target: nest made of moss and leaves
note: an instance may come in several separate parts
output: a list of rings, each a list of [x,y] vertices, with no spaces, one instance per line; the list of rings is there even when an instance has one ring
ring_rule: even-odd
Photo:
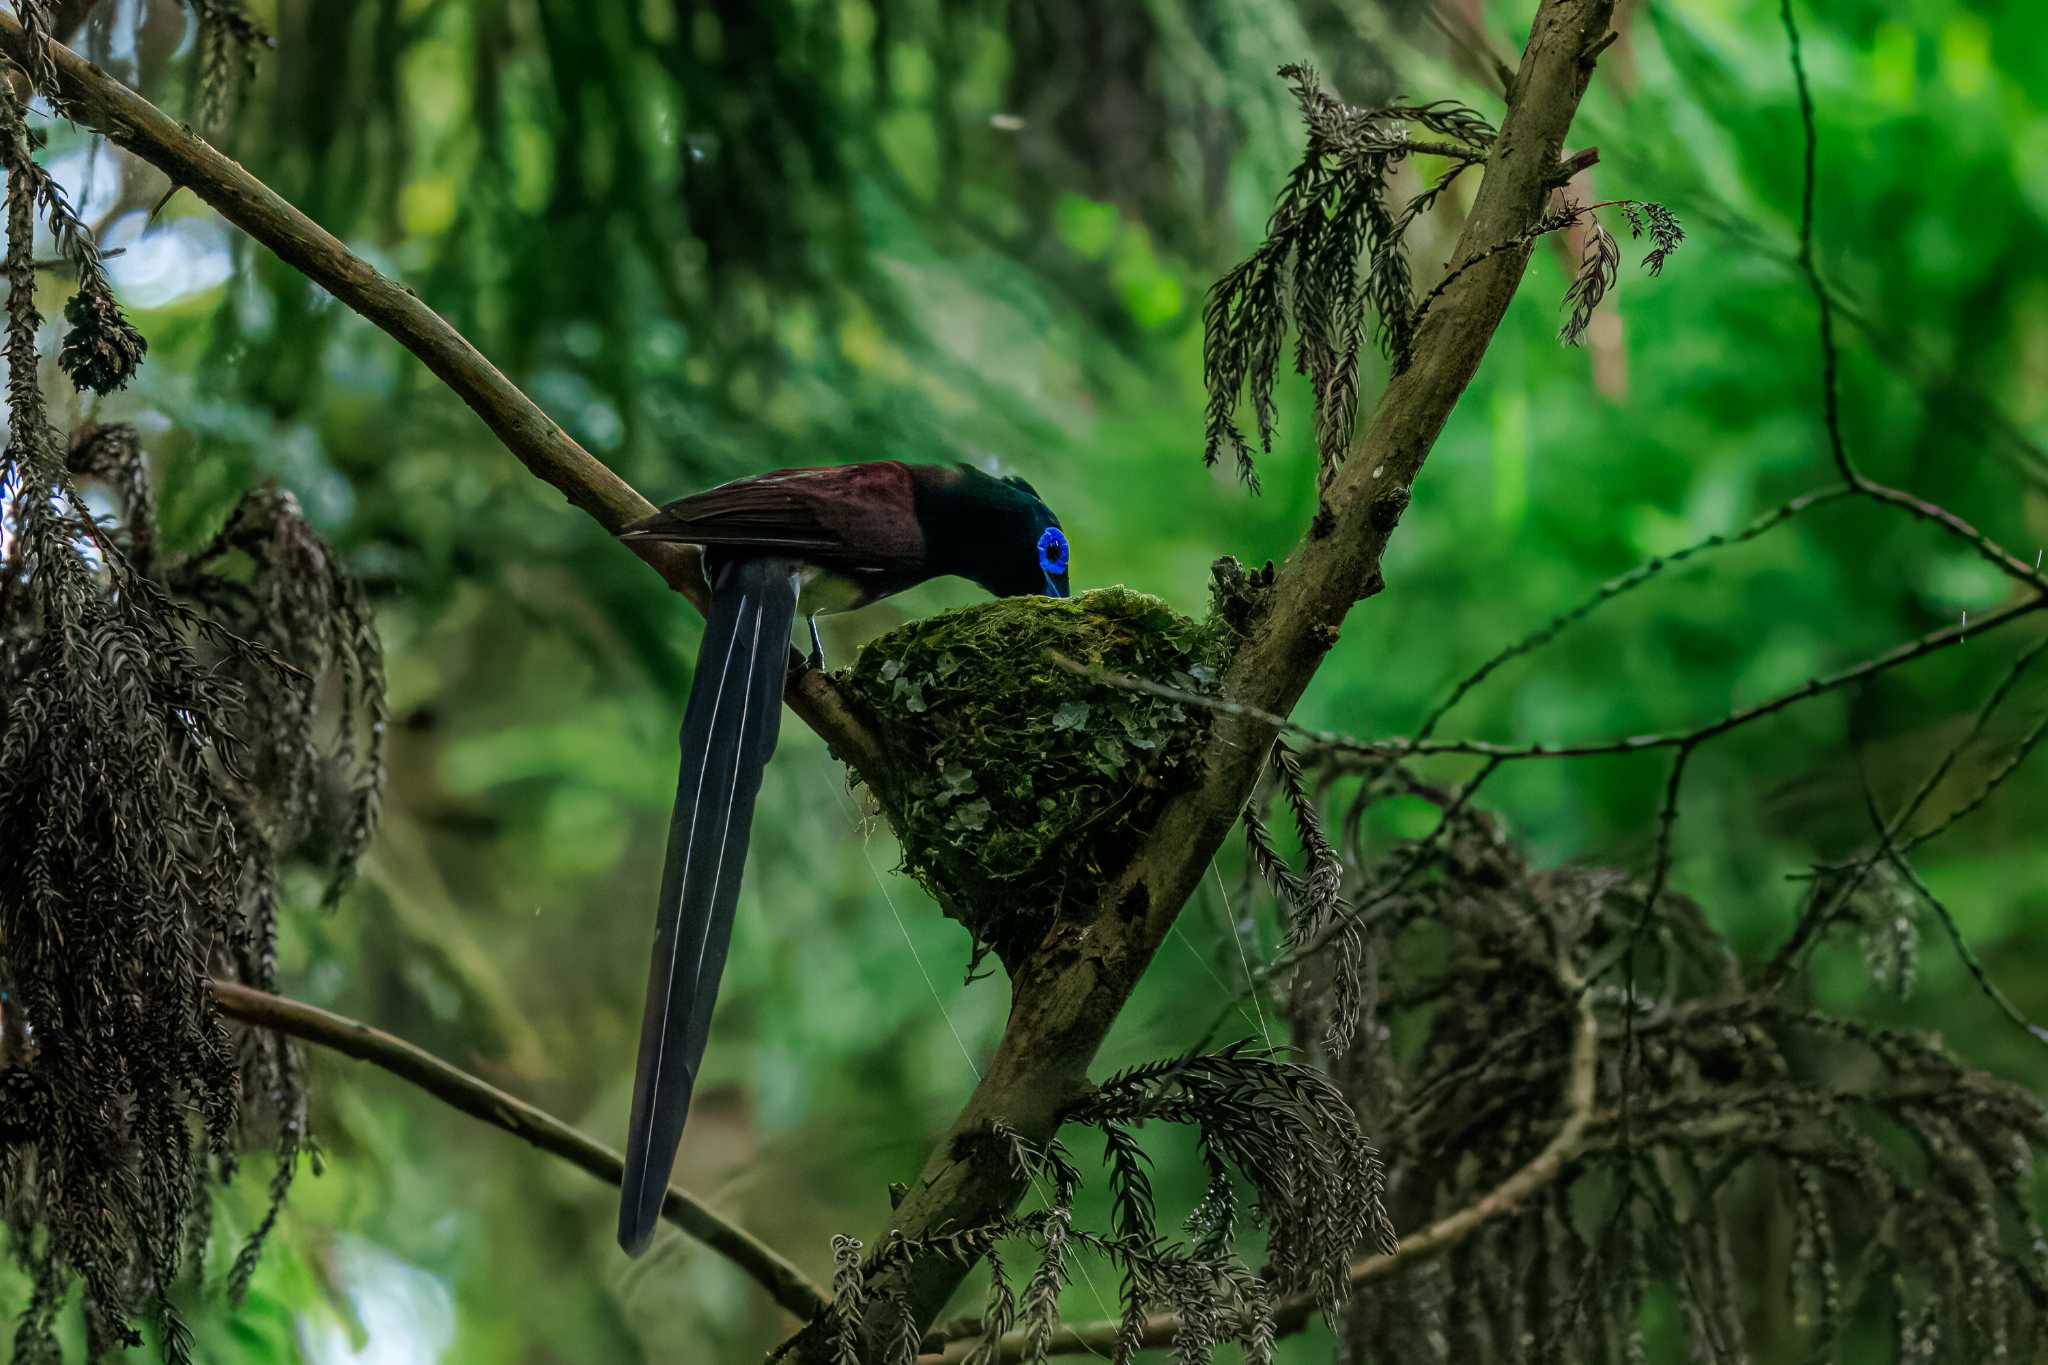
[[[963,916],[982,941],[996,945],[1098,885],[1140,831],[1160,797],[1189,779],[1211,713],[1202,707],[1097,680],[1100,672],[1126,674],[1194,693],[1212,692],[1231,638],[1226,628],[1185,618],[1156,597],[1116,586],[1068,599],[1010,598],[963,608],[906,625],[867,644],[840,684],[893,759],[892,804],[906,869],[937,898]]]

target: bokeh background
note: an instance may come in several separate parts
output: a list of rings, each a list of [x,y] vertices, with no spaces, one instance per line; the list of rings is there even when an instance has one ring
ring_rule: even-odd
[[[1251,246],[1300,140],[1279,64],[1308,59],[1351,101],[1452,96],[1498,114],[1488,51],[1512,60],[1527,32],[1528,0],[707,0],[257,0],[276,38],[220,140],[255,173],[443,312],[576,436],[655,501],[777,466],[886,457],[968,460],[1029,477],[1070,529],[1077,585],[1130,584],[1199,612],[1212,557],[1284,555],[1313,497],[1306,391],[1290,383],[1261,498],[1201,464],[1200,314],[1207,284]],[[325,914],[309,882],[287,914],[281,977],[292,994],[394,1030],[616,1144],[623,1134],[678,720],[700,625],[684,601],[522,469],[413,358],[181,194],[150,221],[162,177],[59,126],[49,154],[101,237],[152,352],[136,386],[98,409],[146,425],[173,544],[198,544],[254,482],[287,486],[371,588],[388,654],[395,720],[385,822],[356,892]],[[1389,590],[1360,608],[1303,706],[1303,720],[1364,735],[1407,734],[1458,676],[1614,575],[1827,481],[1813,304],[1796,273],[1800,126],[1776,0],[1626,1],[1571,144],[1601,148],[1575,197],[1660,200],[1691,234],[1660,280],[1628,268],[1582,350],[1555,339],[1578,239],[1550,238],[1431,460],[1385,566]],[[2048,539],[2048,22],[2032,4],[1822,5],[1804,21],[1820,130],[1819,263],[1842,298],[1846,438],[1870,473],[1944,503],[2027,556]],[[640,1262],[617,1253],[605,1188],[379,1074],[315,1051],[310,1071],[325,1174],[300,1180],[246,1305],[194,1304],[206,1360],[383,1364],[754,1359],[788,1324],[749,1280],[671,1232]],[[968,1090],[1008,1003],[1000,978],[963,986],[968,943],[903,877],[816,738],[792,722],[766,784],[731,966],[678,1178],[821,1277],[833,1232],[869,1236]],[[1462,705],[1443,733],[1533,742],[1672,729],[2004,602],[2009,585],[1951,540],[1874,508],[1840,505],[1617,604]],[[1690,770],[1674,878],[1740,946],[1766,950],[1792,921],[1802,868],[1867,836],[1856,749],[1882,795],[1908,790],[2040,625],[2014,627],[1703,750]],[[2020,1007],[2048,1014],[2046,780],[2023,771],[1992,807],[1923,853],[1920,866]],[[1490,803],[1545,859],[1648,863],[1661,764],[1522,764],[1489,782]],[[1112,1036],[1099,1071],[1185,1047],[1241,972],[1230,924],[1272,941],[1268,907],[1242,897],[1232,848]],[[1909,999],[1876,993],[1848,955],[1823,979],[1839,1007],[1930,1028],[2003,1075],[2041,1078],[2043,1055],[1980,997],[1934,940]],[[102,0],[74,41],[165,105],[188,107],[186,11],[164,0]],[[948,583],[827,626],[838,661],[895,622],[971,599]],[[2048,700],[2036,681],[1952,780],[1966,793]],[[1472,186],[1410,235],[1418,279],[1442,268]],[[1191,1148],[1157,1151],[1162,1208],[1192,1203],[1203,1181]],[[1098,1267],[1067,1298],[1077,1317],[1115,1311],[1114,1275]],[[262,1209],[260,1157],[220,1216],[246,1226]],[[1324,1358],[1315,1333],[1286,1344],[1287,1360]]]

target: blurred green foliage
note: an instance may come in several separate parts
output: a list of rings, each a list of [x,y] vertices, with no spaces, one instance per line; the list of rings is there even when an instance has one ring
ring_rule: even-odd
[[[1297,144],[1278,64],[1311,59],[1348,98],[1453,96],[1497,112],[1489,71],[1409,4],[1305,0],[913,4],[902,1],[281,0],[254,8],[279,36],[222,141],[257,174],[441,310],[576,436],[657,501],[745,472],[879,456],[986,461],[1029,476],[1070,530],[1077,587],[1125,583],[1199,614],[1213,556],[1280,557],[1313,505],[1307,394],[1289,385],[1261,499],[1201,467],[1200,299],[1254,239]],[[685,604],[523,471],[415,360],[180,196],[144,231],[161,179],[60,129],[52,152],[93,184],[152,351],[136,387],[98,407],[151,429],[169,538],[190,547],[254,481],[281,480],[373,587],[398,723],[384,829],[348,902],[324,915],[307,885],[288,919],[282,974],[296,994],[402,1034],[616,1143],[623,1129],[678,717],[699,625]],[[1408,734],[1457,677],[1614,575],[1827,481],[1813,306],[1796,275],[1798,122],[1775,0],[1626,5],[1572,140],[1602,152],[1577,194],[1668,203],[1692,238],[1659,281],[1627,273],[1582,351],[1554,338],[1577,244],[1550,240],[1432,458],[1386,563],[1387,591],[1355,612],[1301,719],[1363,735]],[[1858,460],[2029,553],[2048,539],[2047,43],[2033,6],[1864,0],[1807,19],[1820,126],[1819,262],[1845,299],[1846,433]],[[245,1307],[196,1306],[206,1360],[522,1362],[754,1358],[787,1324],[737,1271],[672,1234],[639,1263],[616,1253],[606,1190],[382,1076],[318,1053],[310,1061],[326,1174],[301,1181]],[[791,725],[768,780],[721,1012],[678,1178],[821,1276],[833,1231],[869,1235],[967,1090],[1006,1010],[1001,979],[960,985],[968,940],[902,876],[815,737]],[[1550,651],[1510,666],[1454,714],[1442,733],[1550,742],[1680,727],[2005,601],[2008,585],[1923,524],[1842,503],[1605,609]],[[1766,951],[1792,920],[1800,869],[1865,837],[1857,748],[1883,799],[1909,792],[2038,623],[1973,640],[1858,694],[1795,709],[1700,752],[1688,774],[1675,878],[1742,947]],[[2038,770],[1920,860],[2014,1000],[2048,1015],[2048,960],[2026,932],[2048,909]],[[1515,766],[1489,783],[1490,801],[1546,859],[1647,863],[1662,765],[1624,758]],[[1099,1072],[1184,1047],[1243,969],[1229,925],[1271,914],[1240,897],[1232,848],[1119,1025]],[[1845,960],[1829,1003],[1935,1030],[2004,1075],[2038,1076],[2041,1061],[1936,946],[1909,1001],[1876,996]],[[101,15],[79,42],[177,108],[179,10],[153,5],[134,43]],[[936,584],[828,628],[833,653],[973,593]],[[1964,794],[2047,698],[2037,681],[1952,782]],[[1418,279],[1442,268],[1471,184],[1412,235]],[[1156,1151],[1162,1207],[1192,1205],[1203,1179],[1189,1143]],[[1504,57],[1526,34],[1528,0],[1468,6]],[[1101,1270],[1068,1296],[1075,1316],[1114,1314],[1114,1286]],[[260,1168],[223,1220],[256,1216]]]

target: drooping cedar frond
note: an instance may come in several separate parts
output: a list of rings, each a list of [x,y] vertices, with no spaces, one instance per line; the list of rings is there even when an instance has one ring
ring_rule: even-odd
[[[1324,1045],[1334,1052],[1344,1051],[1364,1020],[1367,991],[1363,950],[1352,907],[1344,892],[1344,866],[1325,830],[1315,803],[1305,784],[1299,759],[1283,740],[1274,741],[1273,772],[1291,812],[1308,867],[1306,878],[1265,873],[1276,886],[1292,891],[1285,946],[1296,953],[1313,943],[1329,947],[1334,963],[1327,982]],[[1247,820],[1248,842],[1253,824]]]
[[[8,160],[8,172],[23,177],[62,254],[72,261],[77,273],[78,291],[65,303],[65,320],[71,324],[58,355],[58,363],[79,390],[105,394],[126,386],[147,352],[147,341],[126,317],[115,298],[95,239],[49,171],[26,151]]]
[[[1582,341],[1598,304],[1617,279],[1620,259],[1618,246],[1606,228],[1595,221],[1589,232],[1579,268],[1565,294],[1565,302],[1571,306],[1571,314],[1560,331],[1560,340],[1569,345],[1577,345]]]
[[[1580,345],[1597,307],[1618,280],[1621,250],[1610,232],[1593,217],[1593,209],[1570,209],[1571,221],[1592,220],[1579,267],[1563,298],[1572,311],[1558,334],[1565,345]],[[1684,240],[1684,232],[1676,217],[1662,205],[1645,201],[1624,200],[1616,202],[1630,228],[1632,238],[1649,234],[1653,247],[1640,263],[1651,277],[1659,276],[1669,255],[1677,250]]]
[[[56,1314],[77,1286],[93,1357],[141,1341],[133,1319],[148,1313],[165,1359],[190,1360],[192,1340],[171,1304],[170,1288],[198,1260],[211,1228],[210,1186],[234,1175],[245,1130],[270,1136],[277,1154],[270,1212],[237,1256],[228,1287],[244,1287],[307,1141],[299,1054],[272,1034],[232,1039],[211,999],[210,977],[273,985],[279,870],[288,856],[311,860],[339,886],[375,826],[384,708],[380,652],[360,593],[285,495],[263,490],[246,500],[213,546],[190,560],[162,562],[148,463],[132,426],[87,426],[60,442],[40,388],[33,236],[39,209],[80,274],[59,362],[83,388],[125,384],[144,348],[115,305],[90,237],[39,165],[21,105],[0,86],[0,159],[7,171],[6,309],[9,427],[0,463],[0,506],[9,536],[0,572],[0,1097],[0,1227],[33,1287],[15,1325],[15,1361],[57,1362]],[[80,494],[91,483],[113,496],[119,525],[102,524]]]
[[[1212,287],[1205,310],[1205,460],[1212,464],[1229,453],[1246,483],[1258,487],[1254,456],[1234,417],[1241,399],[1251,404],[1261,449],[1270,451],[1275,418],[1273,393],[1282,341],[1290,321],[1296,332],[1295,368],[1311,380],[1317,442],[1326,479],[1341,460],[1355,420],[1359,395],[1358,355],[1371,317],[1371,335],[1396,373],[1407,366],[1418,316],[1402,237],[1465,166],[1483,160],[1494,131],[1476,112],[1450,102],[1362,109],[1344,103],[1323,89],[1313,69],[1292,64],[1279,71],[1291,83],[1307,133],[1305,152],[1276,200],[1263,243]],[[1396,214],[1387,206],[1387,180],[1396,165],[1418,151],[1454,158],[1453,170]],[[1411,123],[1452,139],[1446,144],[1418,144],[1409,133]]]
[[[1255,1052],[1241,1043],[1212,1054],[1197,1054],[1133,1069],[1110,1078],[1072,1118],[1099,1127],[1159,1120],[1195,1126],[1213,1166],[1226,1165],[1251,1186],[1268,1230],[1267,1275],[1277,1292],[1309,1291],[1332,1314],[1349,1298],[1345,1271],[1352,1257],[1373,1249],[1390,1254],[1396,1242],[1384,1202],[1384,1172],[1379,1155],[1339,1091],[1316,1069]],[[1134,1201],[1129,1212],[1143,1213]]]
[[[277,793],[278,804],[267,812],[283,849],[328,872],[330,903],[346,889],[358,857],[375,829],[382,780],[386,716],[381,687],[381,648],[361,592],[335,555],[309,526],[292,494],[267,486],[244,496],[220,532],[200,551],[168,569],[165,580],[172,592],[256,645],[279,653],[309,674],[335,679],[332,735],[319,722],[319,711],[311,694],[287,697],[250,688],[250,766],[262,792]],[[247,666],[231,658],[222,666],[243,673]]]
[[[1484,163],[1494,140],[1494,128],[1474,111],[1452,102],[1360,108],[1346,104],[1324,89],[1312,68],[1290,64],[1279,71],[1290,83],[1307,133],[1303,155],[1279,193],[1260,246],[1216,282],[1204,312],[1205,462],[1231,456],[1243,481],[1258,490],[1254,450],[1236,421],[1240,403],[1250,403],[1260,450],[1270,452],[1276,417],[1274,390],[1283,339],[1291,323],[1296,335],[1295,369],[1310,380],[1321,477],[1327,482],[1341,462],[1355,425],[1360,394],[1359,351],[1368,328],[1394,375],[1408,368],[1421,320],[1449,283],[1474,265],[1589,218],[1591,211],[1567,203],[1547,213],[1529,232],[1456,264],[1418,303],[1405,248],[1406,233],[1470,167]],[[1610,234],[1595,221],[1586,264],[1566,298],[1574,310],[1563,336],[1575,343],[1613,280],[1619,254]],[[1654,276],[1684,237],[1676,219],[1659,204],[1618,201],[1636,236],[1648,232],[1654,247],[1643,263]],[[1387,203],[1387,183],[1396,165],[1418,153],[1449,157],[1453,164],[1435,182],[1394,212]],[[1411,124],[1450,140],[1424,143],[1410,135]]]
[[[1440,1270],[1418,1268],[1382,1290],[1355,1295],[1341,1360],[1591,1362],[1643,1357],[1643,1307],[1653,1294],[1670,1295],[1696,1358],[1747,1359],[1744,1324],[1781,1310],[1799,1328],[1809,1360],[1845,1351],[1851,1334],[1888,1322],[1898,1359],[2028,1359],[2048,1341],[2048,1271],[2030,1174],[2048,1139],[2048,1112],[2034,1096],[1966,1066],[1935,1039],[1816,1009],[1746,973],[1697,905],[1667,888],[1651,905],[1643,878],[1606,867],[1535,868],[1488,816],[1460,807],[1433,839],[1395,847],[1375,864],[1355,849],[1349,891],[1368,944],[1400,987],[1380,1002],[1380,1024],[1327,1066],[1349,1099],[1383,1134],[1390,1210],[1407,1236],[1477,1204],[1556,1141],[1568,1113],[1576,1018],[1597,1023],[1592,1096],[1582,1133],[1541,1191],[1454,1244]],[[1862,934],[1869,958],[1897,985],[1913,955],[1911,897],[1875,874],[1829,922]],[[1761,1282],[1734,1267],[1761,1255],[1784,1256],[1790,1275]],[[1315,1026],[1329,1010],[1323,995],[1295,993],[1289,1009]],[[1631,943],[1638,963],[1633,993],[1618,976]],[[1843,886],[1821,878],[1809,900],[1831,902]],[[1782,1294],[1782,1310],[1755,1297]]]
[[[194,70],[196,126],[208,137],[217,136],[227,123],[254,69],[257,50],[272,45],[272,36],[249,16],[244,0],[180,0],[198,21],[198,60]]]
[[[868,1284],[887,1281],[878,1272],[911,1255],[936,1254],[966,1265],[985,1259],[992,1271],[968,1360],[993,1361],[1006,1334],[1017,1328],[1025,1360],[1046,1359],[1059,1326],[1058,1301],[1083,1256],[1105,1259],[1119,1272],[1123,1315],[1112,1359],[1127,1363],[1142,1349],[1155,1311],[1174,1314],[1173,1351],[1181,1362],[1207,1362],[1216,1346],[1234,1341],[1252,1363],[1272,1361],[1280,1295],[1302,1291],[1334,1317],[1348,1296],[1347,1265],[1357,1256],[1393,1251],[1382,1167],[1343,1097],[1321,1073],[1240,1045],[1136,1066],[1108,1080],[1065,1117],[1103,1132],[1113,1209],[1112,1228],[1105,1233],[1077,1224],[1074,1209],[1082,1174],[1059,1140],[1034,1145],[1000,1124],[988,1135],[1043,1208],[921,1238],[891,1237],[860,1272],[836,1276],[830,1321],[833,1349],[857,1358],[861,1335],[901,1326],[898,1306],[880,1323],[869,1320]],[[1212,1173],[1211,1194],[1189,1216],[1192,1243],[1164,1237],[1136,1128],[1151,1120],[1194,1127]],[[1234,1178],[1249,1185],[1267,1234],[1264,1269],[1254,1270],[1237,1255]],[[1038,1258],[1020,1293],[1014,1289],[1003,1243],[1026,1244]],[[902,1336],[886,1360],[908,1364],[914,1343]]]

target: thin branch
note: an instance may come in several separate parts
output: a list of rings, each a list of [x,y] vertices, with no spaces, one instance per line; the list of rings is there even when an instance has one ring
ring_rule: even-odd
[[[1984,806],[1998,789],[2026,760],[2048,734],[2048,715],[2044,715],[2014,748],[2004,763],[1988,777],[1972,799],[1946,816],[1937,824],[1905,841],[1903,850],[1909,852],[1946,831]]]
[[[374,1065],[413,1084],[449,1106],[522,1139],[615,1187],[624,1178],[622,1157],[554,1117],[409,1043],[366,1024],[299,1002],[216,977],[211,988],[222,1013],[250,1025],[289,1035]],[[780,1255],[679,1188],[670,1185],[662,1212],[665,1219],[730,1261],[767,1290],[777,1303],[801,1319],[811,1320],[828,1306],[828,1295]]]
[[[1655,557],[1606,582],[1579,605],[1553,618],[1549,623],[1496,653],[1460,681],[1443,701],[1427,715],[1417,733],[1417,739],[1429,739],[1442,719],[1498,668],[1549,643],[1611,601],[1692,558],[1752,541],[1806,511],[1852,493],[1848,487],[1832,486],[1803,494],[1775,507],[1733,534],[1715,533],[1667,555]]]
[[[1801,117],[1802,137],[1802,175],[1799,244],[1796,265],[1817,305],[1818,341],[1821,350],[1823,414],[1832,458],[1844,484],[1861,496],[1902,508],[1965,541],[1997,569],[2044,592],[2048,592],[2048,578],[1949,511],[1904,492],[1870,481],[1856,468],[1846,448],[1840,413],[1840,357],[1835,335],[1835,300],[1819,271],[1815,254],[1815,214],[1818,140],[1816,116],[1792,0],[1781,0],[1781,21],[1786,33]]]
[[[1983,389],[1953,371],[1945,371],[1919,341],[1887,326],[1888,318],[1875,315],[1840,284],[1825,284],[1836,315],[1864,334],[1873,354],[1892,372],[1912,384],[1925,409],[1953,419],[1961,426],[2002,446],[2020,475],[2038,487],[2048,486],[2048,447],[2033,439],[2001,410]],[[1697,220],[1729,237],[1746,252],[1796,270],[1798,254],[1712,191],[1697,189],[1688,196],[1688,221]]]
[[[1888,822],[1879,821],[1879,844],[1852,867],[1845,864],[1824,871],[1848,873],[1824,893],[1818,889],[1785,941],[1764,970],[1760,979],[1764,991],[1775,991],[1785,983],[1807,949],[1833,922],[1873,870],[1893,854],[1894,844],[1964,755],[1984,734],[1990,721],[2038,658],[2048,649],[2047,636],[2019,656],[1977,711],[1967,732],[1957,740],[1928,772],[1910,798]],[[2048,716],[2042,723],[2021,743],[2001,770],[1991,775],[1974,799],[1928,830],[1903,842],[1898,851],[1907,853],[1984,804],[2010,773],[2023,763],[2048,724]]]
[[[1566,994],[1576,1002],[1578,1018],[1562,1096],[1565,1113],[1555,1134],[1537,1155],[1476,1201],[1447,1215],[1402,1242],[1396,1254],[1366,1256],[1352,1264],[1346,1277],[1353,1288],[1404,1272],[1455,1247],[1490,1222],[1512,1213],[1560,1176],[1581,1151],[1596,1114],[1599,1031],[1592,991],[1569,962],[1558,962],[1558,979]],[[1114,1353],[1124,1326],[1118,1319],[1060,1327],[1053,1333],[1047,1354]],[[1277,1335],[1303,1331],[1317,1310],[1314,1295],[1300,1294],[1281,1301],[1276,1310]],[[1182,1324],[1177,1313],[1160,1313],[1146,1317],[1142,1345],[1149,1350],[1170,1347]],[[973,1339],[950,1341],[939,1354],[920,1357],[920,1362],[965,1362],[979,1344]],[[1018,1331],[1004,1336],[997,1361],[1016,1362],[1028,1359],[1027,1338]]]
[[[2048,650],[2048,637],[2044,637],[2017,657],[2004,676],[1978,709],[1968,730],[1945,754],[1923,780],[1899,815],[1891,822],[1888,837],[1895,838],[1925,804],[1967,750],[1983,737],[1991,720],[2031,668]],[[1905,846],[1908,851],[1933,835],[1931,830],[1913,839]],[[2018,751],[2014,758],[2022,762],[2038,731]],[[1987,789],[1994,789],[2004,774],[1999,773],[1987,785]]]
[[[2048,1043],[2048,1030],[2032,1022],[1991,979],[1978,956],[1964,935],[1953,913],[1933,892],[1888,837],[1882,835],[1883,827],[1881,821],[1879,827],[1887,859],[1935,916],[1949,938],[1954,949],[1984,995],[1997,1005],[2008,1018],[2038,1041]]]
[[[1771,509],[1734,534],[1712,534],[1667,556],[1656,557],[1606,582],[1583,602],[1485,660],[1454,687],[1448,696],[1425,717],[1415,739],[1427,741],[1443,718],[1502,665],[1545,646],[1613,600],[1655,578],[1664,571],[1697,556],[1752,541],[1809,509],[1846,497],[1858,497],[1899,509],[1968,544],[1980,557],[2006,575],[2048,595],[2048,577],[1951,511],[1907,492],[1860,478],[1855,481],[1810,491]]]
[[[1563,759],[1630,754],[1693,746],[1766,717],[1806,699],[1845,687],[2048,608],[2048,595],[2014,603],[1971,624],[1946,627],[1845,668],[1688,730],[1655,733],[1560,745],[1513,745],[1473,740],[1427,740],[1398,738],[1367,740],[1294,722],[1269,710],[1229,699],[1196,693],[1127,674],[1083,665],[1056,652],[1051,656],[1059,665],[1111,686],[1152,695],[1252,721],[1275,730],[1299,734],[1332,751],[1379,756],[1460,755],[1505,760]]]
[[[173,118],[69,48],[50,40],[39,53],[15,16],[0,11],[0,52],[27,67],[47,56],[57,72],[54,96],[67,118],[97,131],[171,177],[297,270],[405,346],[482,418],[508,451],[607,530],[616,532],[656,509],[623,479],[576,442],[446,320],[409,288],[383,275],[242,167]],[[888,767],[879,745],[822,672],[804,667],[794,650],[786,701],[847,762],[872,780]],[[631,548],[701,610],[707,600],[704,579],[693,547],[637,542]]]
[[[1896,820],[1888,822],[1882,814],[1865,764],[1859,751],[1858,766],[1866,812],[1877,834],[1878,848],[1871,857],[1885,859],[1932,912],[1983,994],[1999,1007],[2007,1017],[2038,1041],[2048,1042],[2048,1031],[2033,1023],[1991,979],[1949,907],[1937,897],[1898,848],[1894,836],[1918,801]],[[2004,687],[1981,712],[1972,731],[1973,737],[2004,693]],[[2009,678],[2016,677],[2033,658],[2030,653]],[[1922,794],[1931,788],[1931,783],[1923,785]]]
[[[1146,832],[1088,907],[1085,924],[1071,924],[1012,969],[1012,1004],[1005,1031],[965,1108],[932,1146],[922,1171],[888,1224],[912,1243],[946,1229],[984,1226],[1013,1206],[1026,1189],[986,1138],[997,1122],[1039,1143],[1056,1132],[1064,1107],[1087,1088],[1090,1062],[1238,818],[1258,779],[1271,737],[1266,726],[1226,717],[1212,727],[1197,764],[1201,779],[1164,799]],[[1295,705],[1336,640],[1352,607],[1378,589],[1380,563],[1438,435],[1476,371],[1524,275],[1526,252],[1501,254],[1463,271],[1415,331],[1409,365],[1393,375],[1357,428],[1348,454],[1322,488],[1319,511],[1261,598],[1261,610],[1220,681],[1220,690],[1266,713],[1283,715]],[[1468,261],[1490,244],[1513,239],[1544,216],[1547,183],[1593,71],[1584,55],[1609,30],[1613,0],[1541,0],[1535,10],[1509,105],[1451,258]],[[967,1265],[923,1249],[870,1274],[869,1303],[886,1305],[867,1326],[872,1341],[895,1340],[899,1316],[927,1325],[940,1313],[968,1270]],[[801,1343],[806,1361],[826,1358],[823,1333]]]
[[[1822,386],[1825,421],[1834,462],[1845,483],[1855,488],[1862,482],[1847,453],[1840,424],[1838,357],[1833,331],[1833,303],[1815,264],[1813,245],[1816,187],[1817,138],[1815,111],[1804,63],[1800,38],[1792,10],[1792,0],[1781,0],[1781,16],[1788,38],[1804,134],[1799,265],[1819,308],[1819,338],[1822,351]]]
[[[1445,158],[1466,165],[1483,165],[1486,159],[1486,150],[1453,142],[1433,141],[1402,138],[1392,145],[1412,155],[1427,155]]]
[[[2014,555],[1988,536],[1946,508],[1926,501],[1910,493],[1871,481],[1859,475],[1851,487],[1858,496],[1903,510],[1967,544],[1982,558],[2002,573],[2043,593],[2048,593],[2048,576],[2035,566]]]
[[[1799,103],[1803,141],[1800,229],[1796,265],[1816,302],[1821,352],[1824,422],[1844,491],[1903,510],[1966,543],[1981,557],[2003,573],[2034,588],[2037,602],[2048,596],[2048,581],[2037,564],[2030,565],[1944,507],[1865,478],[1853,465],[1842,434],[1839,406],[1839,350],[1834,333],[1834,296],[1819,273],[1814,258],[1814,226],[1817,173],[1817,125],[1792,0],[1781,0],[1781,13]],[[1878,863],[1890,860],[1940,917],[1963,957],[1993,997],[2006,1004],[1982,974],[1945,908],[1919,880],[1893,842],[1963,751],[1980,735],[1990,716],[2039,651],[2040,647],[2023,655],[1977,715],[1969,735],[1949,751],[1890,825],[1872,809],[1879,836],[1878,845],[1833,892],[1816,896],[1763,973],[1765,990],[1781,986],[1808,946],[1822,934]],[[1962,810],[1905,846],[1907,851],[1980,806],[2026,756],[2040,735],[2037,729],[2008,765]]]
[[[1474,253],[1462,262],[1449,266],[1441,278],[1424,296],[1417,306],[1417,324],[1427,317],[1437,300],[1471,269],[1497,257],[1521,251],[1531,246],[1539,237],[1568,228],[1578,222],[1584,210],[1569,207],[1549,213],[1515,236],[1492,244]]]

